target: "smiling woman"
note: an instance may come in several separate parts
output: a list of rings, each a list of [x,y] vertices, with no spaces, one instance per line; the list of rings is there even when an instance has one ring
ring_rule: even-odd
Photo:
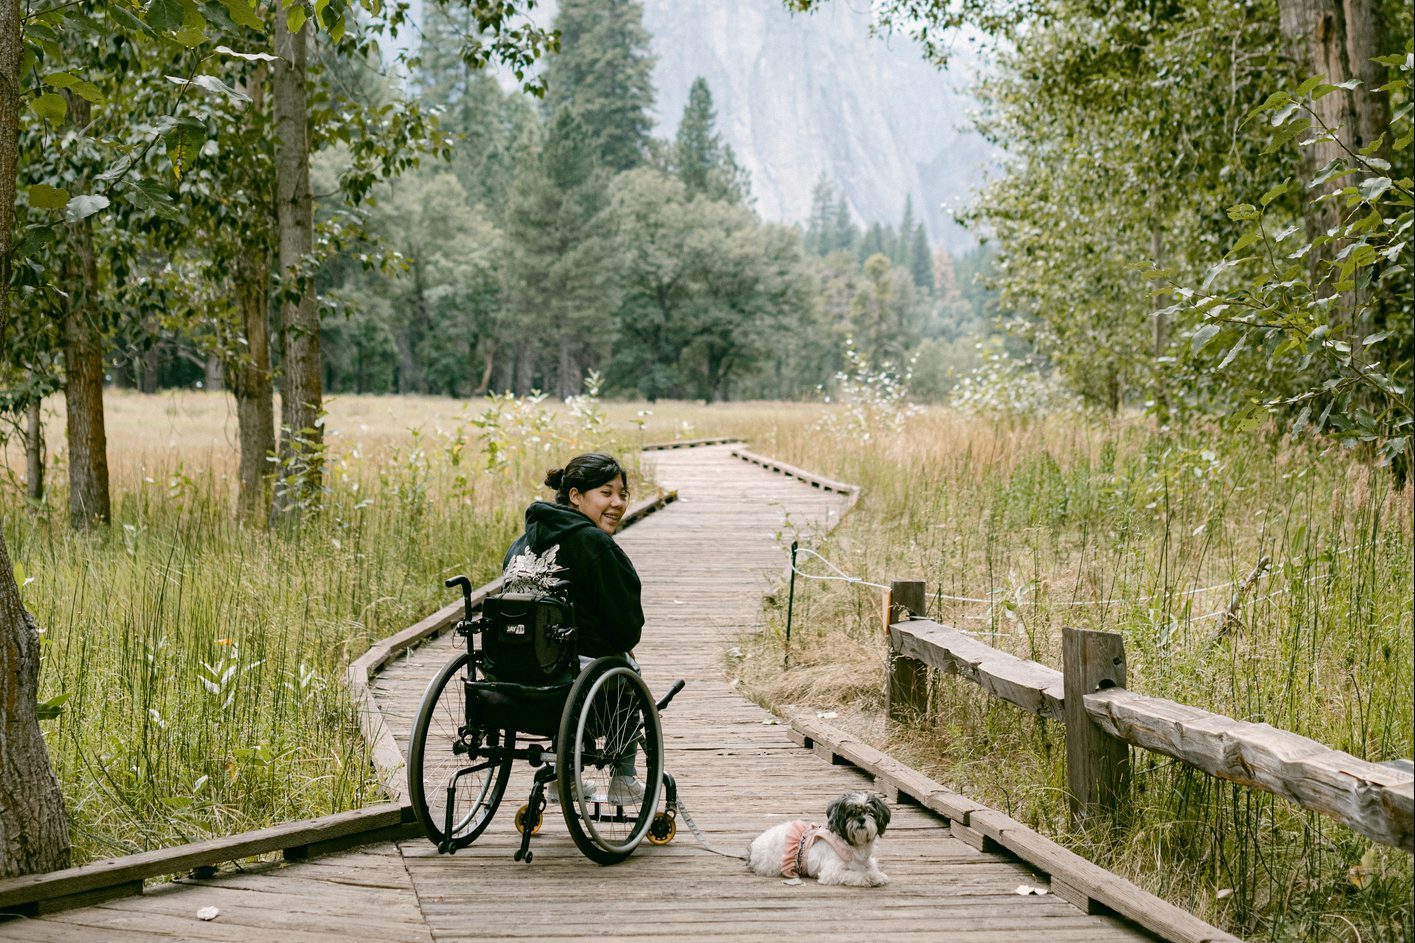
[[[556,490],[556,503],[536,501],[525,510],[525,532],[507,549],[504,568],[528,552],[543,560],[554,549],[554,561],[562,578],[569,580],[579,633],[577,648],[582,658],[628,653],[639,640],[644,620],[640,599],[640,580],[626,553],[611,539],[627,507],[629,493],[625,473],[617,459],[601,453],[590,453],[574,457],[564,468],[551,469],[544,484]]]

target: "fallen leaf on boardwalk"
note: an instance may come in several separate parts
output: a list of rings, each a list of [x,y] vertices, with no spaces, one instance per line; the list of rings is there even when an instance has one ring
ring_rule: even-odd
[[[783,881],[784,884],[792,886],[797,886],[803,883],[800,878],[791,878]]]
[[[1024,884],[1017,887],[1015,893],[1022,896],[1037,895],[1045,895],[1049,892],[1045,888],[1030,886]]]
[[[213,921],[219,914],[219,908],[212,906],[200,909],[197,914],[198,919],[204,921]]]
[[[838,713],[834,711],[825,711],[821,712],[817,712],[816,716],[821,719],[833,719],[838,717]]]
[[[682,605],[684,604],[682,600],[676,599],[672,599],[672,603],[676,605]]]
[[[772,718],[768,718],[760,722],[764,725],[779,725],[779,720]]]
[[[740,647],[734,647],[730,648],[727,652],[728,657],[739,658],[743,657],[743,653]]]

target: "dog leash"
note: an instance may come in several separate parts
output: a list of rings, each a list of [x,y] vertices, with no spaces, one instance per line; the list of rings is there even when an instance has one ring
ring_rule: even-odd
[[[746,855],[736,854],[718,849],[711,844],[704,833],[691,816],[684,802],[679,798],[676,802],[676,812],[688,829],[702,847],[713,854],[744,861],[748,860]]]

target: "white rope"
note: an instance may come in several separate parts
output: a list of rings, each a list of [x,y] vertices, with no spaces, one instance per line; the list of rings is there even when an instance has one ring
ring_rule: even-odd
[[[884,590],[889,590],[890,586],[868,581],[858,577],[850,576],[830,561],[818,553],[808,548],[798,548],[797,555],[808,554],[820,560],[838,575],[809,574],[801,571],[793,561],[790,567],[793,572],[807,579],[826,581],[842,581],[847,583],[864,585]]]

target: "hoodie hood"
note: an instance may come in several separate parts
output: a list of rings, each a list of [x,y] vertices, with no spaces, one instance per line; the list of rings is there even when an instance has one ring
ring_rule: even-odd
[[[563,544],[567,536],[576,531],[586,529],[598,532],[598,528],[585,515],[571,507],[537,500],[527,508],[525,513],[526,535],[530,549],[538,554],[543,553],[551,546]]]

